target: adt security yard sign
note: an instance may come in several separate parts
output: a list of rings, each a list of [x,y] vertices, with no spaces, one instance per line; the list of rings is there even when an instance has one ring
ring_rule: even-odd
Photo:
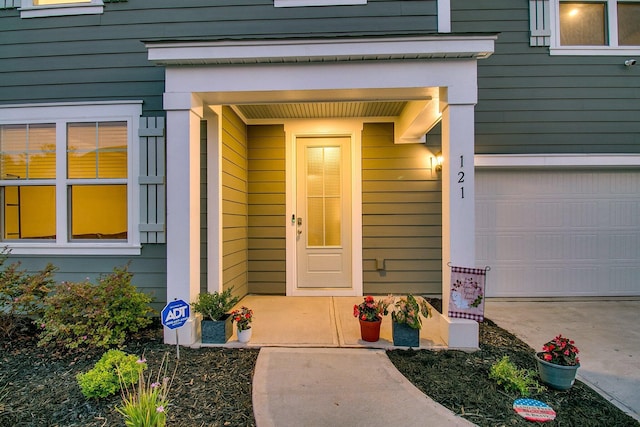
[[[161,320],[163,325],[170,329],[175,329],[183,326],[190,317],[190,308],[189,304],[182,300],[175,300],[168,303],[163,309],[161,313]]]

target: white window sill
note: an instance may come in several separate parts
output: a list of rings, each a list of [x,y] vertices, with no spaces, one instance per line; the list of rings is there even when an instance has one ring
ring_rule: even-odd
[[[90,4],[86,5],[72,4],[67,5],[37,6],[32,6],[22,7],[19,9],[21,18],[33,18],[59,16],[81,15],[94,14],[102,14],[104,8],[102,4]]]
[[[274,7],[294,7],[317,6],[324,6],[347,5],[362,5],[367,4],[367,0],[274,0]]]
[[[640,55],[640,46],[615,47],[605,46],[564,46],[562,47],[550,47],[550,55],[585,56],[625,56]]]
[[[81,243],[58,245],[54,244],[36,243],[10,243],[5,241],[1,244],[7,247],[12,255],[107,255],[122,256],[141,255],[141,246],[133,244],[111,243]]]

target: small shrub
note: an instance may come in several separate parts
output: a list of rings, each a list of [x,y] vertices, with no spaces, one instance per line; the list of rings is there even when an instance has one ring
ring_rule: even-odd
[[[40,319],[44,313],[44,300],[54,285],[53,274],[57,269],[51,264],[47,264],[45,268],[33,274],[29,274],[25,271],[20,269],[20,262],[15,262],[0,271],[0,334],[9,338],[20,328]],[[6,248],[0,252],[0,268],[4,266],[8,256]]]
[[[172,378],[167,376],[167,354],[165,354],[162,361],[161,366],[157,373],[155,380],[152,382],[151,373],[146,379],[143,372],[139,373],[137,388],[122,384],[122,395],[123,405],[115,407],[117,411],[124,416],[126,427],[164,427],[166,424],[166,415],[169,403],[168,395],[177,367],[174,370]]]
[[[195,312],[202,314],[205,320],[209,320],[218,321],[233,308],[234,305],[239,301],[239,297],[232,295],[233,287],[231,287],[220,293],[218,292],[211,293],[205,292],[198,295],[197,301],[191,304]]]
[[[510,361],[508,356],[504,356],[500,361],[491,366],[489,377],[495,380],[499,385],[503,385],[507,391],[519,392],[523,396],[529,396],[532,388],[538,392],[545,390],[535,378],[535,372],[525,369],[519,369]]]
[[[87,281],[78,283],[63,282],[57,285],[54,294],[45,300],[46,309],[42,324],[43,331],[39,345],[60,344],[71,349],[87,347],[96,347],[121,346],[129,333],[138,331],[151,323],[149,315],[152,311],[149,305],[151,298],[147,295],[138,291],[131,283],[132,274],[125,268],[115,268],[112,273],[100,277],[96,286]]]
[[[139,376],[147,366],[143,359],[139,360],[136,356],[127,354],[119,350],[112,349],[103,354],[101,358],[92,369],[85,373],[79,373],[76,377],[78,383],[84,396],[88,398],[103,398],[116,393],[122,386],[127,387],[133,385],[137,381]]]

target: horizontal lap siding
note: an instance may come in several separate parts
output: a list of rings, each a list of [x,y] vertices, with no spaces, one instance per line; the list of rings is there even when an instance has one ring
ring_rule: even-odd
[[[152,307],[159,312],[166,303],[166,245],[143,245],[141,256],[50,256],[42,257],[38,256],[10,255],[5,265],[17,261],[21,261],[21,268],[31,272],[40,271],[49,261],[60,270],[54,274],[54,279],[58,282],[62,281],[79,282],[89,279],[92,283],[96,283],[96,279],[102,274],[109,274],[116,267],[122,267],[129,264],[129,270],[133,275],[132,284],[136,286],[139,290],[148,294],[153,298]]]
[[[636,70],[623,67],[624,56],[549,56],[549,47],[530,47],[529,42],[529,2],[506,0],[452,0],[452,30],[456,32],[499,32],[494,54],[489,58],[478,62],[479,99],[476,108],[476,154],[582,153],[640,153],[640,79]]]
[[[164,89],[164,69],[149,63],[143,40],[187,38],[217,38],[309,36],[348,33],[360,34],[383,31],[408,32],[412,31],[433,32],[437,29],[436,1],[370,0],[366,6],[275,8],[272,0],[234,0],[216,1],[194,0],[130,0],[126,2],[105,4],[104,14],[21,19],[17,9],[0,10],[0,103],[8,104],[61,101],[144,99],[144,115],[163,115],[162,96]]]
[[[286,214],[285,133],[282,125],[248,126],[249,161],[249,287],[251,293],[275,294],[286,294]]]
[[[441,220],[441,185],[437,177],[432,177],[427,149],[421,144],[393,144],[393,124],[364,124],[362,140],[363,254],[364,293],[440,293],[442,277],[441,264]],[[376,258],[385,259],[385,268],[382,272],[376,269]]]
[[[248,293],[247,260],[248,209],[247,142],[247,127],[231,108],[224,106],[222,117],[222,221],[222,241],[222,263],[223,289],[234,288],[234,294],[242,296]]]

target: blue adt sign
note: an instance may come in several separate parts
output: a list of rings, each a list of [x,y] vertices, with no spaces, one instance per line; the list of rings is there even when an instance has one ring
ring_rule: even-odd
[[[161,313],[161,320],[163,325],[170,329],[175,329],[183,326],[190,317],[190,308],[189,304],[182,300],[175,300],[168,303],[163,309]]]

